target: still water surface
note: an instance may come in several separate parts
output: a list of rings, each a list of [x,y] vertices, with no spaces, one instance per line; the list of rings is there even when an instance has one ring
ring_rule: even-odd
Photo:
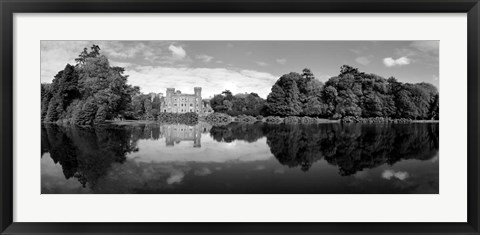
[[[234,123],[224,126],[212,126],[206,123],[201,123],[195,126],[177,125],[144,124],[124,126],[113,125],[91,128],[82,128],[71,126],[43,125],[42,130],[41,177],[41,190],[43,194],[72,194],[95,193],[113,194],[164,193],[281,193],[335,193],[339,194],[360,193],[413,193],[430,194],[439,192],[439,123],[391,124],[343,124],[291,125],[242,124]]]

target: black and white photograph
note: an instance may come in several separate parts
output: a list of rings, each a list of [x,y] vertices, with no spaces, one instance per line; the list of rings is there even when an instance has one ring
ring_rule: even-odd
[[[40,44],[41,124],[41,194],[439,194],[439,40],[395,41],[221,41],[217,40],[179,41],[152,40],[148,41],[83,41],[41,40]]]

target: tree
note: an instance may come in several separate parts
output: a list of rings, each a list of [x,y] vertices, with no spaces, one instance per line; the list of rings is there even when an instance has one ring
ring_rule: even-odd
[[[309,116],[322,117],[326,117],[328,114],[328,106],[324,103],[322,101],[319,97],[312,96],[310,97],[309,97],[304,106],[303,113],[305,115]]]
[[[107,58],[100,54],[100,47],[94,44],[89,52],[86,47],[75,61],[78,63],[74,66],[67,64],[63,70],[59,71],[53,80],[51,85],[42,85],[42,117],[44,121],[53,122],[60,120],[71,122],[81,125],[99,123],[122,115],[130,109],[131,97],[140,92],[139,88],[128,85],[127,80],[128,76],[123,75],[124,69],[119,67],[111,67]]]
[[[43,83],[41,85],[41,120],[44,121],[47,114],[48,109],[50,101],[53,96],[51,89],[51,84],[47,84]]]
[[[299,97],[300,93],[296,81],[301,79],[301,75],[297,73],[288,73],[290,74],[283,75],[274,85],[270,94],[268,95],[266,105],[267,112],[271,115],[282,116],[286,116],[299,115],[302,110],[302,104]]]
[[[306,68],[305,67],[302,71],[301,77],[297,78],[296,82],[300,93],[300,97],[302,101],[302,102],[307,98],[308,94],[308,89],[310,81],[314,80],[315,78],[313,74],[310,69]]]
[[[439,96],[438,92],[435,96],[430,108],[430,115],[429,119],[435,120],[439,120]]]

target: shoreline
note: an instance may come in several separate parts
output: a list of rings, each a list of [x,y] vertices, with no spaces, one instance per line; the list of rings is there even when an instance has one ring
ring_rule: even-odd
[[[133,125],[146,124],[166,124],[158,121],[148,120],[108,120],[103,124],[107,124],[123,126]],[[283,119],[281,123],[275,123],[277,124],[266,122],[265,120],[253,122],[245,122],[234,120],[233,121],[229,123],[251,124],[260,123],[277,125],[280,124],[284,124]],[[341,120],[322,119],[318,119],[316,124],[340,123],[342,123]],[[418,123],[439,123],[439,120],[411,120],[412,121],[407,123],[403,123],[401,124]],[[354,123],[357,124],[379,124],[386,123],[388,122],[366,123],[368,122],[364,123]],[[309,124],[294,123],[293,124],[294,125],[307,125]],[[208,122],[204,120],[199,120],[199,122]],[[287,124],[288,125],[292,125],[292,124]],[[177,124],[181,124],[183,123],[179,123]]]

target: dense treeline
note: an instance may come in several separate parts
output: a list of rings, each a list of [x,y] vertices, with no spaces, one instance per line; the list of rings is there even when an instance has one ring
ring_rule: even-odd
[[[125,69],[120,67],[110,66],[108,59],[104,56],[100,54],[100,48],[94,44],[89,52],[86,47],[76,60],[76,65],[67,64],[65,68],[57,73],[51,84],[42,84],[41,87],[41,119],[45,122],[60,122],[73,123],[79,125],[89,125],[122,116],[131,102],[131,97],[139,92],[139,88],[131,86],[127,84],[127,76],[123,75]]]
[[[124,115],[124,118],[132,120],[156,120],[160,112],[161,103],[160,99],[157,95],[152,99],[151,95],[145,94],[139,94],[133,95],[131,103],[127,108]]]
[[[234,116],[240,115],[244,115],[257,116],[262,114],[265,106],[265,100],[260,97],[256,93],[244,94],[239,94],[233,95],[230,90],[225,90],[220,94],[216,95],[210,100],[210,104],[212,108],[215,112],[225,113]]]
[[[259,115],[284,117],[289,116],[303,116],[339,119],[346,117],[357,117],[372,118],[379,117],[401,119],[399,118],[414,119],[438,119],[439,109],[439,95],[436,87],[427,83],[412,84],[399,82],[393,77],[386,79],[377,75],[364,73],[348,65],[343,65],[339,75],[331,78],[324,84],[316,79],[313,73],[307,68],[303,70],[301,74],[293,72],[281,76],[273,86],[266,100],[259,97],[256,93],[234,95],[227,90],[211,99],[210,103],[215,112],[225,113],[233,116],[244,115],[258,116]]]
[[[291,73],[284,75],[274,84],[266,102],[266,115],[291,116],[312,116],[338,119],[349,116],[362,117],[384,117],[418,119],[438,119],[439,107],[439,97],[437,88],[427,83],[410,84],[408,83],[402,84],[392,77],[386,79],[377,75],[364,73],[355,68],[343,65],[338,76],[330,78],[324,85],[317,81],[309,69],[304,69],[303,74]]]

